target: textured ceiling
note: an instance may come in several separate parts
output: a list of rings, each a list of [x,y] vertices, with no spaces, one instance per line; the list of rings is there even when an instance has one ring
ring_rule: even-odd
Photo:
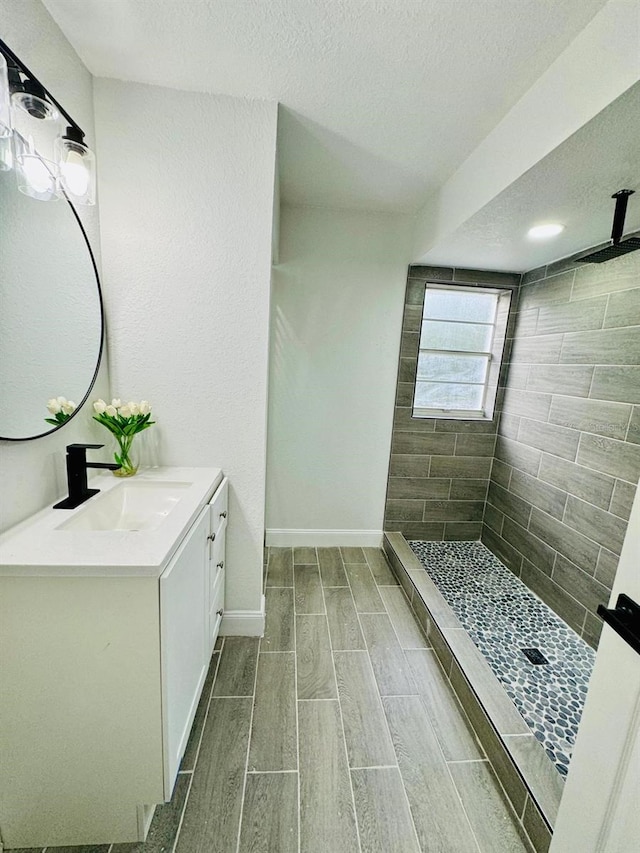
[[[422,258],[421,263],[518,271],[527,270],[609,240],[615,202],[609,197],[616,191],[623,188],[636,190],[629,200],[624,233],[640,230],[640,84],[639,82],[532,168]],[[557,222],[565,225],[565,231],[558,237],[545,241],[531,241],[526,235],[529,227],[546,222]]]
[[[604,5],[606,0],[267,0],[42,0],[93,75],[237,96],[278,100],[282,104],[279,137],[281,194],[285,202],[347,208],[414,211],[439,187]]]

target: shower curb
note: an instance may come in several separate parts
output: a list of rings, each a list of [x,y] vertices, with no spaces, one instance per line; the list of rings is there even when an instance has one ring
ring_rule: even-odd
[[[408,597],[418,620],[427,634],[438,658],[470,720],[476,734],[489,759],[522,828],[538,853],[546,853],[549,847],[563,787],[561,778],[484,658],[400,532],[384,532],[383,549],[396,576]]]

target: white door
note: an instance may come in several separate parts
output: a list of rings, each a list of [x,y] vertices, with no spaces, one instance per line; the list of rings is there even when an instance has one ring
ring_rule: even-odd
[[[628,853],[640,849],[640,655],[609,626],[605,624],[599,647],[551,846],[550,853]],[[624,593],[640,605],[640,486],[635,499],[609,606],[614,607],[620,593]]]

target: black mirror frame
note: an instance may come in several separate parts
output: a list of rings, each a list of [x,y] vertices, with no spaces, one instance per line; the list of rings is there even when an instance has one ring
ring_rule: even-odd
[[[35,440],[52,434],[65,426],[80,412],[87,400],[95,384],[101,363],[104,348],[105,322],[104,306],[99,274],[93,251],[84,227],[76,210],[70,200],[65,195],[65,201],[69,206],[83,237],[88,251],[95,277],[98,294],[98,298],[100,313],[100,339],[97,359],[95,369],[85,395],[67,420],[61,424],[36,435],[19,438],[8,438],[0,435],[0,441],[9,441],[14,442]]]

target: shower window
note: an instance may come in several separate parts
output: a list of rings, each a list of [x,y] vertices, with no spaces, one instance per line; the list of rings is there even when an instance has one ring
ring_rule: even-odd
[[[426,284],[413,405],[413,417],[436,417],[474,419],[487,419],[492,417],[510,296],[510,292],[476,287],[438,286]]]

